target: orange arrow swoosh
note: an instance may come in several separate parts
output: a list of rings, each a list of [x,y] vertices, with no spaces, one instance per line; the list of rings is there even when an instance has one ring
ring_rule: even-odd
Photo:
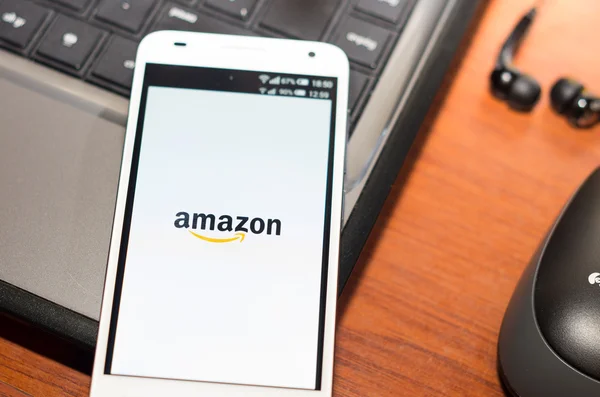
[[[226,243],[233,242],[238,240],[241,242],[240,243],[244,241],[245,237],[245,233],[237,233],[236,232],[235,237],[229,238],[213,238],[201,235],[194,232],[190,230],[188,230],[192,235],[200,239],[208,242],[217,243]]]

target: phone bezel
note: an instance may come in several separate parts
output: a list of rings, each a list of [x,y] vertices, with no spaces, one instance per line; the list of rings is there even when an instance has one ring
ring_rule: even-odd
[[[336,307],[343,192],[343,179],[346,142],[349,69],[348,59],[342,50],[330,44],[292,40],[169,31],[151,33],[143,39],[138,49],[129,108],[129,112],[110,249],[101,312],[96,354],[92,376],[91,396],[98,397],[142,396],[147,397],[174,395],[183,397],[196,396],[202,393],[216,397],[261,396],[305,397],[312,396],[330,396],[332,391],[335,317]],[[306,390],[187,381],[129,377],[105,374],[104,372],[122,228],[142,91],[145,67],[147,63],[218,68],[334,77],[338,79],[337,90],[337,101],[334,140],[333,188],[331,206],[329,259],[324,330],[321,390]]]

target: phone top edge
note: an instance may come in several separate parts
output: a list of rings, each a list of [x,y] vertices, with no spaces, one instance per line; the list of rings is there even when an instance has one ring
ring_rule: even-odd
[[[150,34],[143,39],[138,48],[137,64],[152,63],[212,67],[256,71],[286,72],[293,74],[317,75],[320,71],[322,76],[336,77],[346,81],[349,77],[349,61],[344,51],[335,45],[328,43],[275,38],[240,36],[218,34],[174,31],[158,31]],[[308,55],[314,53],[314,58]]]

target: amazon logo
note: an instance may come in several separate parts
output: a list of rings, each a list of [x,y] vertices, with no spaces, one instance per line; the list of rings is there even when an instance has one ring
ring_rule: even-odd
[[[198,213],[178,212],[174,222],[174,226],[179,229],[187,229],[192,236],[209,243],[218,243],[243,242],[248,233],[256,235],[281,235],[281,221],[278,219],[269,219],[265,220],[259,217],[251,219],[246,216],[238,216],[222,215],[218,217],[213,214]]]

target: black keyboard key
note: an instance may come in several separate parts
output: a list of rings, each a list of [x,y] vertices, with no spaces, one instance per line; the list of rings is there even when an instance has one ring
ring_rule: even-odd
[[[399,20],[404,10],[408,5],[409,0],[360,0],[357,5],[358,9],[374,16],[393,23],[397,23]]]
[[[354,61],[374,69],[377,67],[377,63],[387,42],[392,34],[384,29],[367,22],[357,19],[353,17],[349,17],[338,29],[335,44],[344,50],[349,58]]]
[[[97,10],[96,18],[134,33],[139,32],[153,7],[156,3],[156,0],[102,0]]]
[[[367,76],[361,73],[351,69],[350,74],[349,97],[349,108],[351,112],[355,109],[357,103],[365,87],[368,80]]]
[[[242,19],[247,19],[256,5],[257,0],[207,0],[206,4],[209,6],[222,11],[229,14]]]
[[[198,0],[175,0],[178,2],[185,5],[190,6],[194,6],[196,4]]]
[[[81,69],[101,39],[103,35],[102,31],[85,23],[60,15],[57,18],[44,37],[42,42],[38,50],[39,54],[45,57],[62,63],[77,70]]]
[[[97,62],[93,70],[93,75],[107,81],[118,85],[127,89],[131,89],[131,86],[135,64],[135,60],[138,43],[118,36],[113,36],[106,50]]]
[[[294,38],[310,40],[317,40],[321,38],[328,24],[336,10],[340,2],[339,0],[272,0],[261,25]]]
[[[25,48],[29,43],[48,15],[49,11],[39,6],[27,1],[19,0],[6,0],[0,3],[0,39],[8,42],[20,48]]]
[[[90,0],[51,0],[57,3],[58,3],[66,6],[75,10],[80,11],[84,9],[88,4]]]
[[[209,16],[189,10],[173,4],[169,4],[164,10],[161,16],[152,30],[154,31],[161,30],[179,30],[201,32],[242,35],[252,35],[252,33],[239,27],[236,27]]]

